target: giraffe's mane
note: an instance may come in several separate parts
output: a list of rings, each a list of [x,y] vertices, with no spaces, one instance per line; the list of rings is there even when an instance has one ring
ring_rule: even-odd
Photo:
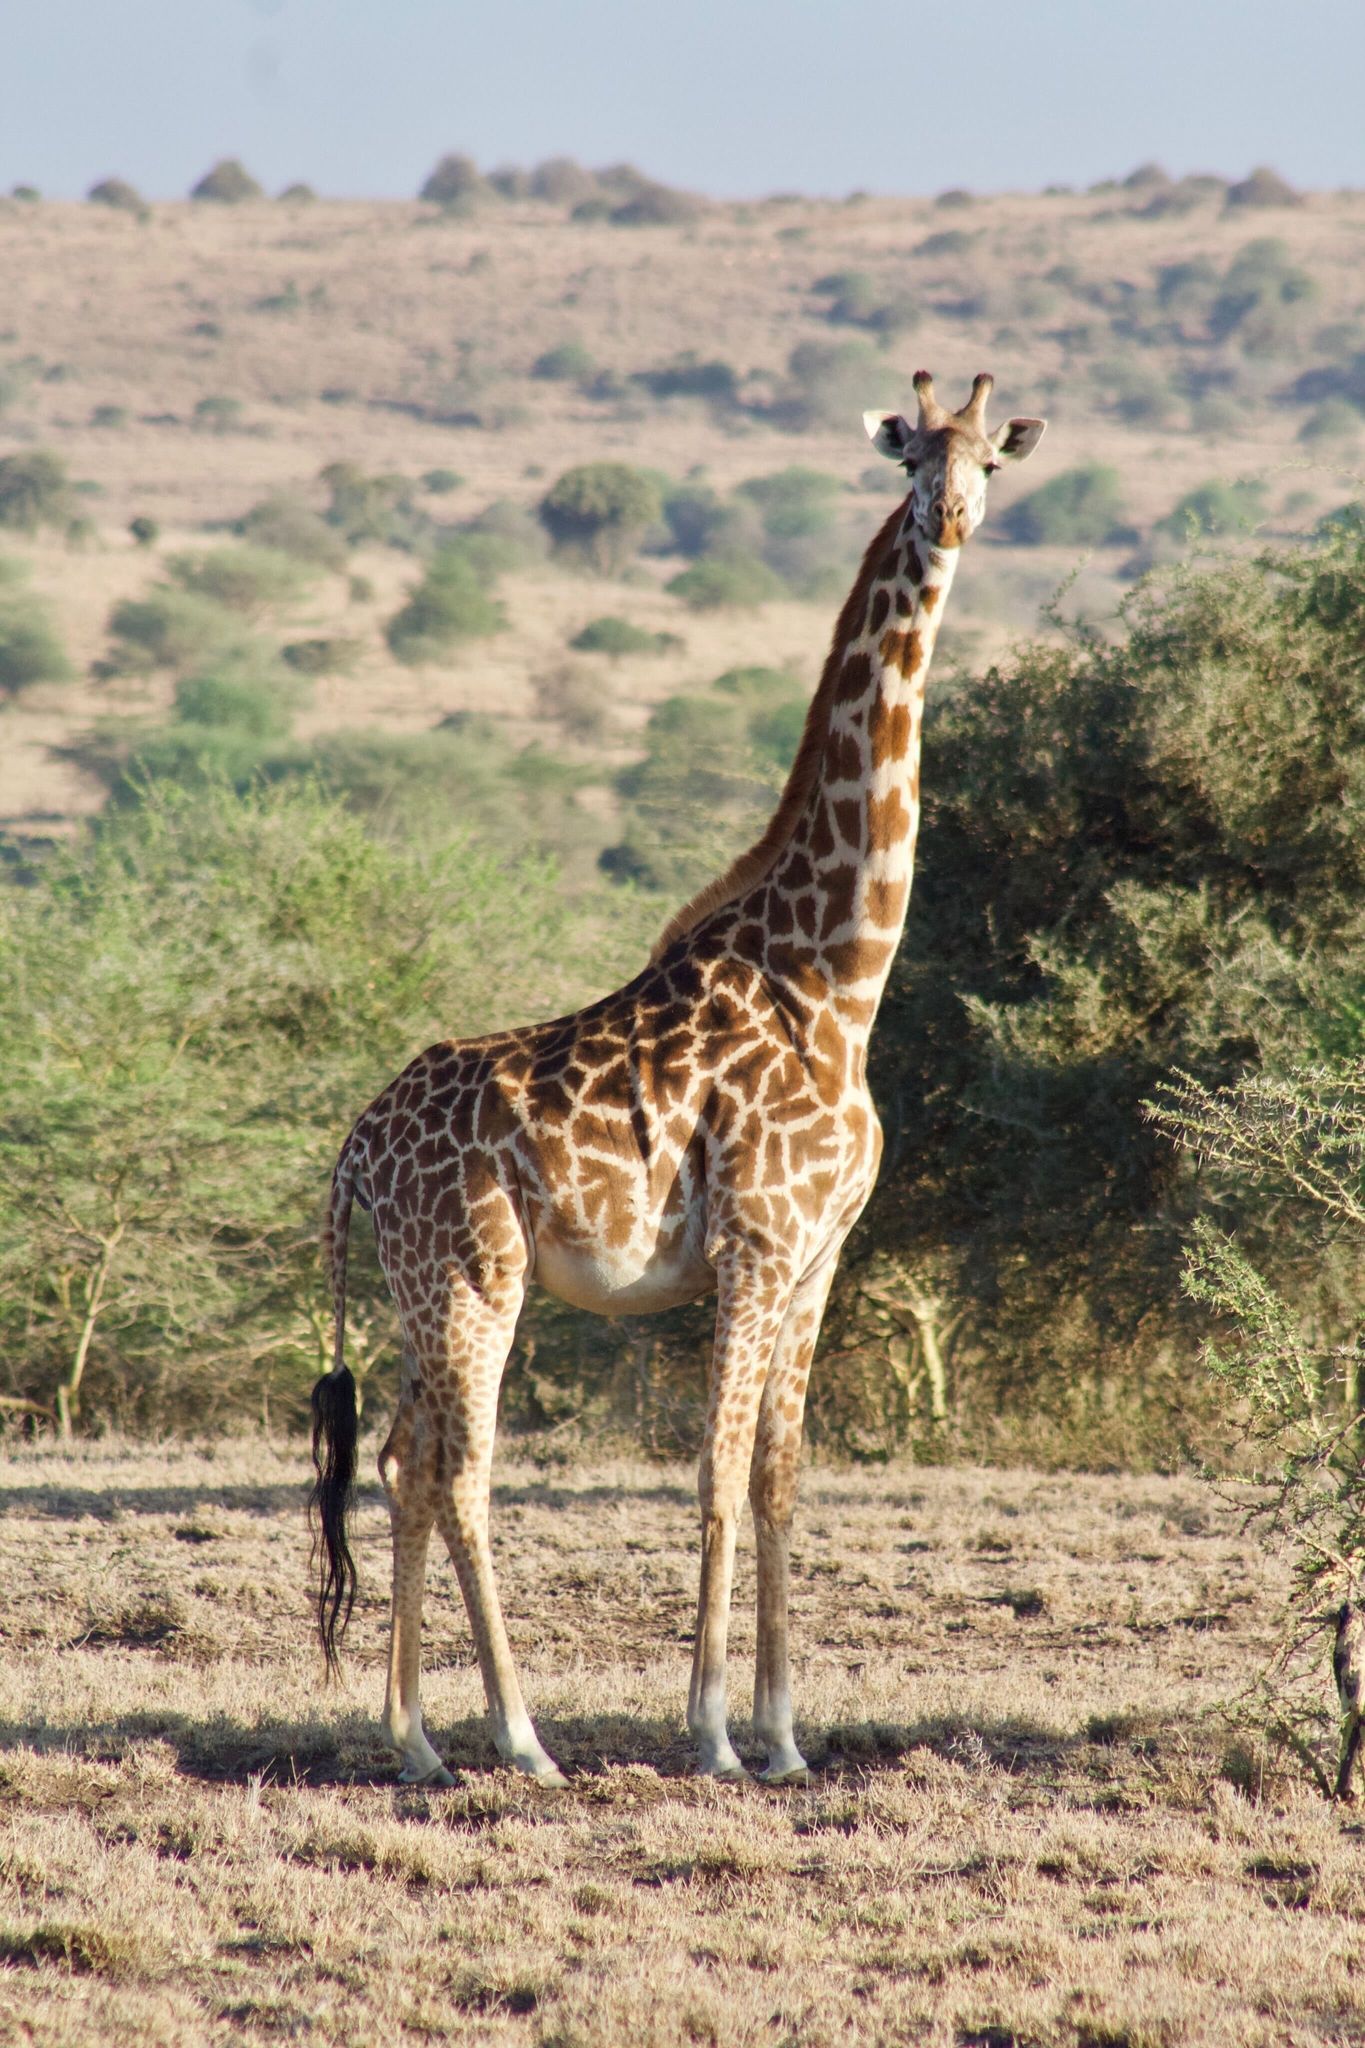
[[[754,887],[769,874],[790,840],[818,778],[847,643],[863,625],[873,585],[891,541],[903,522],[906,505],[902,500],[873,539],[839,615],[820,681],[810,703],[799,745],[779,802],[761,837],[695,895],[670,919],[651,951],[651,960],[657,960],[672,944],[717,909]]]

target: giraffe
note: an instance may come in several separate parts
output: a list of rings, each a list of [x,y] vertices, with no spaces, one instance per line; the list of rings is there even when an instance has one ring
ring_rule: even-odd
[[[794,1738],[788,1650],[789,1543],[811,1358],[841,1248],[875,1184],[882,1135],[865,1076],[868,1040],[906,916],[918,819],[920,729],[925,677],[961,548],[982,520],[989,474],[1032,453],[1046,422],[1021,417],[988,434],[984,414],[993,379],[978,375],[966,406],[950,414],[917,372],[918,420],[867,413],[864,426],[878,451],[906,468],[910,490],[872,541],[841,614],[785,789],[764,835],[669,921],[643,970],[619,990],[566,1018],[426,1049],[364,1111],[346,1139],[334,1173],[324,1239],[336,1309],[335,1365],[314,1387],[314,1508],[320,1521],[318,1627],[332,1669],[356,1589],[344,1518],[356,1460],[356,1387],[343,1359],[348,1225],[353,1199],[367,1208],[405,1337],[397,1414],[378,1461],[393,1524],[393,1594],[384,1731],[408,1784],[454,1782],[423,1730],[419,1693],[421,1606],[431,1528],[445,1540],[466,1603],[498,1753],[545,1787],[567,1782],[537,1737],[523,1699],[495,1587],[489,1540],[490,1481],[499,1385],[524,1295],[533,1278],[567,1302],[610,1316],[657,1311],[716,1291],[718,1307],[698,1484],[702,1562],[687,1721],[703,1775],[744,1778],[726,1723],[726,1645],[738,1516],[747,1489],[756,1534],[758,1615],[753,1720],[768,1783],[805,1783],[808,1768]]]

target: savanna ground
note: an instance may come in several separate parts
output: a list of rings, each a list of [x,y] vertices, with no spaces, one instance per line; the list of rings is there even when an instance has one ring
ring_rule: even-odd
[[[309,1631],[302,1447],[240,1438],[202,1447],[16,1446],[0,1466],[3,1847],[0,1851],[0,2036],[42,2047],[213,2041],[671,2043],[1273,2044],[1365,2040],[1365,1830],[1241,1747],[1222,1712],[1258,1670],[1283,1592],[1278,1566],[1240,1537],[1233,1515],[1196,1480],[889,1467],[807,1471],[794,1559],[797,1728],[817,1769],[810,1790],[778,1793],[695,1780],[682,1721],[694,1596],[695,1506],[690,1471],[607,1458],[560,1467],[505,1460],[496,1478],[495,1536],[510,1627],[543,1737],[574,1777],[570,1791],[546,1796],[495,1766],[464,1621],[445,1560],[432,1558],[426,1724],[460,1780],[451,1792],[402,1791],[376,1733],[386,1626],[387,1520],[377,1485],[364,1486],[357,1521],[363,1584],[342,1685],[326,1690]],[[752,1554],[742,1545],[735,1607],[732,1716],[742,1731],[752,1651]]]

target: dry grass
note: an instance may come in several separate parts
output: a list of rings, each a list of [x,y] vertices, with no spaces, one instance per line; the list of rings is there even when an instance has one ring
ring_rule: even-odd
[[[494,1517],[509,1621],[542,1732],[576,1780],[550,1797],[494,1768],[466,1635],[444,1564],[432,1572],[427,1725],[461,1777],[451,1793],[400,1792],[374,1731],[384,1636],[385,1516],[372,1488],[358,1516],[365,1585],[344,1686],[328,1694],[307,1635],[303,1457],[296,1448],[240,1440],[210,1449],[15,1449],[0,1477],[4,1658],[0,1689],[0,2038],[59,2048],[101,2043],[498,2041],[552,2044],[827,2043],[1237,2044],[1365,2040],[1365,1842],[1358,1824],[1228,1753],[1217,1710],[1251,1675],[1272,1623],[1279,1579],[1196,1482],[910,1469],[808,1472],[796,1551],[797,1723],[820,1770],[811,1791],[782,1794],[696,1782],[681,1724],[696,1565],[691,1474],[633,1463],[501,1471]],[[752,1638],[751,1560],[742,1560],[736,1607],[736,1709],[744,1702]]]

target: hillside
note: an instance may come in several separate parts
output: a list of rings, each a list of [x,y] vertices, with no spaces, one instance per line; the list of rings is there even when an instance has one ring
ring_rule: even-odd
[[[1359,492],[1365,379],[1364,194],[1314,195],[1297,204],[1237,205],[1217,179],[1169,186],[1154,173],[1092,193],[713,205],[675,224],[626,225],[542,200],[485,197],[460,207],[332,202],[155,205],[136,213],[94,204],[0,202],[0,458],[50,449],[75,485],[57,524],[0,533],[13,585],[44,604],[71,671],[0,699],[0,830],[40,839],[103,802],[109,777],[91,772],[90,730],[118,718],[125,753],[142,723],[164,721],[185,664],[108,658],[110,611],[156,585],[177,553],[235,542],[230,525],[278,493],[322,512],[328,464],[406,481],[406,530],[352,540],[309,582],[258,607],[251,627],[279,644],[322,643],[288,713],[294,746],[358,726],[415,736],[462,712],[486,715],[479,742],[511,759],[533,742],[574,767],[568,852],[589,864],[620,815],[619,778],[651,707],[749,664],[792,671],[798,692],[814,682],[841,585],[896,485],[862,440],[861,407],[908,404],[910,371],[927,362],[954,403],[980,366],[995,370],[998,408],[1046,412],[1051,430],[1029,472],[997,486],[988,528],[958,583],[939,673],[1037,630],[1040,605],[1080,569],[1064,603],[1103,619],[1142,563],[1182,545],[1181,497],[1216,481],[1250,488],[1202,501],[1207,523],[1296,531]],[[613,575],[537,558],[528,518],[494,578],[507,629],[412,666],[394,659],[383,633],[442,534],[498,505],[503,527],[573,465],[606,460],[654,471],[659,490],[704,483],[769,561],[757,601],[696,611],[664,587],[687,566],[674,530],[658,522]],[[817,474],[793,534],[759,533],[751,483],[794,468]],[[604,614],[668,638],[645,655],[574,652],[569,641]],[[1099,467],[1063,507],[1020,519],[1018,505],[1055,479]],[[144,546],[127,529],[139,517],[157,528]]]

